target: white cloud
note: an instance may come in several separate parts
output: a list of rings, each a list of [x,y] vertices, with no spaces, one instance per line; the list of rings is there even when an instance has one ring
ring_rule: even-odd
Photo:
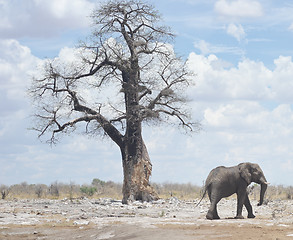
[[[239,62],[237,67],[223,68],[215,68],[213,62],[219,59],[213,55],[206,57],[192,53],[189,57],[189,66],[197,73],[196,86],[192,91],[194,101],[193,105],[194,115],[202,119],[205,132],[196,137],[194,141],[189,143],[189,148],[193,150],[196,159],[203,159],[207,162],[211,162],[215,165],[234,165],[242,161],[248,161],[257,162],[263,167],[268,179],[275,183],[284,183],[291,184],[285,179],[292,174],[292,167],[287,169],[283,166],[292,166],[293,154],[291,147],[293,143],[293,109],[291,104],[293,100],[291,92],[293,88],[292,74],[293,64],[291,57],[281,56],[274,61],[276,67],[272,70],[268,69],[262,62],[257,62],[247,59]],[[208,168],[211,164],[203,162],[199,164]]]
[[[271,85],[271,89],[273,96],[274,99],[279,101],[292,103],[293,101],[292,88],[293,90],[293,82],[292,78],[293,74],[293,66],[292,57],[290,56],[280,56],[279,58],[274,60],[275,68],[273,72],[273,76]]]
[[[232,36],[237,39],[238,43],[239,42],[244,39],[245,39],[246,34],[241,24],[235,25],[237,24],[232,23],[230,24],[229,24],[226,30],[228,34]]]
[[[204,40],[199,40],[194,42],[194,46],[195,48],[200,50],[201,54],[206,55],[213,53],[213,54],[220,53],[228,53],[236,55],[244,55],[244,53],[242,49],[235,47],[229,47],[222,45],[214,45]]]
[[[14,40],[0,40],[0,69],[1,73],[0,80],[2,96],[7,97],[7,101],[14,100],[18,100],[24,98],[25,90],[28,86],[30,74],[34,71],[36,66],[40,61],[40,60],[32,55],[30,49],[26,47],[21,45],[18,41]],[[1,102],[0,104],[3,108],[7,109],[13,107]]]
[[[274,60],[275,66],[273,70],[269,69],[261,62],[253,61],[249,59],[245,59],[238,63],[238,67],[221,68],[218,64],[216,68],[214,64],[220,60],[214,55],[204,56],[191,53],[189,57],[189,64],[197,75],[197,84],[194,90],[197,99],[206,99],[221,100],[234,99],[257,100],[267,101],[271,100],[285,102],[289,103],[293,101],[293,96],[291,91],[293,88],[292,74],[293,76],[293,64],[291,56],[288,57],[282,56]]]
[[[0,32],[1,38],[37,37],[46,37],[58,34],[62,31],[79,28],[88,27],[90,18],[89,17],[94,6],[94,4],[87,0],[76,0],[72,1],[68,0],[27,0],[23,1],[13,0],[2,2],[2,5],[0,9]]]
[[[4,161],[4,162],[15,156],[14,154],[22,154],[24,150],[24,146],[29,143],[32,137],[27,131],[29,119],[29,102],[26,95],[26,91],[28,87],[30,79],[29,74],[33,72],[40,60],[32,55],[29,48],[23,46],[15,40],[0,40],[0,87],[0,136],[0,162]]]
[[[195,91],[195,97],[198,99],[220,100],[233,99],[260,99],[264,98],[269,99],[271,96],[270,82],[272,78],[272,72],[268,69],[260,62],[256,62],[246,59],[239,63],[237,67],[229,68],[228,69],[224,68],[214,67],[214,63],[218,61],[217,57],[213,55],[206,57],[192,53],[189,55],[189,64],[197,75]]]
[[[262,6],[258,1],[252,0],[219,0],[215,3],[214,7],[215,11],[220,15],[226,17],[239,18],[244,18],[259,17],[263,16],[263,11]]]

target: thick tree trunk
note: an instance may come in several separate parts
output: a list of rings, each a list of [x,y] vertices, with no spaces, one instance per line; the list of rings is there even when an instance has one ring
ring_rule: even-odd
[[[152,186],[150,186],[149,181],[150,175],[151,177],[152,165],[145,145],[141,137],[138,142],[139,142],[136,147],[136,153],[137,154],[133,155],[129,148],[132,148],[131,144],[127,146],[123,149],[121,149],[122,153],[123,169],[124,174],[123,191],[123,199],[122,201],[124,205],[130,202],[138,200],[143,201],[148,201],[157,200],[158,196]]]
[[[124,179],[123,186],[123,198],[122,202],[126,204],[129,202],[138,200],[145,201],[149,201],[157,199],[158,197],[154,190],[149,183],[149,179],[151,175],[152,165],[145,145],[142,138],[142,130],[139,103],[139,93],[138,89],[140,76],[139,75],[139,69],[138,58],[132,50],[132,44],[130,39],[125,39],[130,41],[129,45],[131,52],[130,68],[122,72],[123,83],[122,87],[125,95],[126,119],[126,130],[123,142],[123,146],[120,147],[122,155]]]

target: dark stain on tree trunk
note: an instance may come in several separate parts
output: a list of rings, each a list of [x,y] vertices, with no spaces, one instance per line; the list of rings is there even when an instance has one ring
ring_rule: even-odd
[[[126,203],[129,201],[141,200],[142,201],[149,201],[158,199],[158,195],[150,185],[149,183],[149,179],[151,175],[152,169],[152,165],[146,148],[143,142],[142,138],[140,138],[139,143],[136,147],[136,150],[130,149],[130,152],[128,148],[133,148],[133,145],[126,146],[126,150],[123,150],[122,156],[124,177],[123,186],[123,198],[122,202]],[[135,154],[132,153],[135,152]]]

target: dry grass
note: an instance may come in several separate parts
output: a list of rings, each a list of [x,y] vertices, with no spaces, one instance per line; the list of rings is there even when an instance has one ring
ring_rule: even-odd
[[[122,184],[110,181],[106,182],[95,178],[90,185],[80,185],[72,183],[67,184],[55,182],[49,185],[41,184],[27,184],[26,182],[10,186],[0,185],[0,192],[6,193],[2,195],[2,199],[13,199],[15,198],[20,199],[34,199],[38,198],[57,199],[62,199],[66,198],[71,199],[75,199],[83,197],[92,198],[105,198],[122,199]],[[182,200],[191,200],[201,198],[203,194],[203,188],[189,183],[185,184],[171,183],[152,183],[160,198],[166,199],[171,197],[175,197]],[[278,186],[269,186],[266,193],[266,200],[273,200],[280,199],[282,200],[293,199],[293,186],[288,187],[280,185]],[[251,184],[248,189],[250,195],[250,199],[259,200],[260,186],[256,184]]]

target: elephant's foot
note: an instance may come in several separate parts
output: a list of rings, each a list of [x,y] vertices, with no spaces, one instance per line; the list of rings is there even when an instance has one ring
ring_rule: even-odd
[[[220,217],[216,214],[214,214],[210,212],[208,212],[206,216],[207,219],[212,220],[220,219]]]
[[[255,218],[256,216],[255,215],[251,213],[252,214],[248,214],[248,218]]]
[[[241,215],[238,215],[234,218],[237,219],[243,219],[245,218]]]
[[[206,216],[207,219],[212,220],[213,220],[213,214],[209,212],[208,212]]]

